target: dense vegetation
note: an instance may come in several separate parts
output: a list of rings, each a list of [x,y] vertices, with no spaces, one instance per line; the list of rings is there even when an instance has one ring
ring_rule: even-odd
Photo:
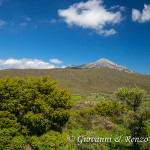
[[[127,87],[132,86],[133,88],[135,84],[139,87],[148,91],[149,93],[150,89],[150,75],[138,74],[133,74],[122,72],[115,70],[107,68],[95,68],[91,69],[14,69],[0,70],[0,78],[5,77],[3,76],[9,75],[10,77],[15,76],[22,77],[26,75],[39,77],[40,76],[50,75],[53,79],[58,81],[58,86],[67,88],[73,92],[74,93],[81,93],[79,94],[86,93],[97,93],[101,92],[106,93],[112,93],[118,89],[119,88],[124,86]]]
[[[48,76],[40,77],[26,77],[22,78],[16,77],[10,78],[8,76],[0,80],[0,149],[5,150],[46,150],[117,150],[115,149],[122,150],[148,150],[150,146],[149,141],[137,143],[131,142],[126,142],[126,137],[141,137],[150,138],[150,127],[148,126],[150,123],[150,96],[143,90],[137,87],[133,88],[119,88],[114,94],[102,93],[93,93],[80,94],[72,96],[70,92],[67,92],[67,89],[58,88],[56,84],[57,82],[53,80]],[[96,138],[112,138],[111,142],[106,139],[106,141],[96,142],[89,141],[91,137]],[[118,137],[121,137],[121,142],[115,142],[114,139],[118,139]],[[79,136],[81,140],[77,140]]]
[[[1,126],[0,135],[0,149],[18,149],[23,148],[23,146],[29,142],[34,149],[35,142],[37,144],[39,139],[45,142],[46,137],[51,137],[55,139],[65,135],[62,132],[62,128],[66,123],[69,119],[70,115],[69,109],[71,108],[72,104],[70,100],[72,95],[69,92],[68,94],[66,89],[59,89],[56,85],[56,81],[53,81],[49,76],[41,77],[36,77],[38,78],[32,77],[21,78],[15,77],[11,79],[8,76],[0,80],[0,128]],[[56,147],[55,143],[48,143],[50,147]],[[61,145],[64,141],[59,141]],[[28,141],[25,139],[27,138],[31,139]]]
[[[136,87],[132,89],[127,88],[123,87],[124,88],[119,88],[117,92],[116,91],[116,96],[122,101],[127,104],[128,107],[132,110],[133,110],[133,113],[129,115],[129,118],[127,120],[127,126],[130,131],[131,137],[132,138],[136,138],[138,139],[140,137],[147,137],[148,135],[145,129],[146,129],[146,125],[145,121],[149,119],[150,115],[150,112],[146,110],[141,110],[140,106],[142,105],[143,101],[143,100],[146,96],[146,91],[138,88],[139,87]],[[133,140],[133,145],[135,150],[139,149],[139,143],[135,140]]]
[[[69,134],[78,137],[82,136],[87,138],[92,137],[112,137],[113,140],[110,142],[84,142],[78,146],[78,141],[74,142],[70,141],[71,146],[67,149],[71,149],[100,150],[98,149],[107,150],[134,150],[132,149],[139,150],[149,150],[150,142],[138,142],[136,146],[132,145],[135,143],[133,141],[129,141],[134,137],[138,139],[137,137],[141,137],[150,138],[150,125],[149,127],[150,121],[150,96],[147,95],[145,98],[141,97],[142,99],[141,108],[140,106],[135,114],[134,109],[125,102],[121,100],[115,98],[118,92],[121,96],[121,90],[124,88],[120,88],[115,94],[107,94],[103,93],[99,94],[98,93],[73,97],[74,101],[74,108],[73,108],[75,112],[67,124],[67,128],[66,129]],[[140,95],[140,91],[144,91],[136,87],[132,89],[125,88],[129,92],[133,97],[133,93]],[[120,137],[121,137],[121,142],[115,142],[114,139]],[[127,136],[130,140],[127,142]]]

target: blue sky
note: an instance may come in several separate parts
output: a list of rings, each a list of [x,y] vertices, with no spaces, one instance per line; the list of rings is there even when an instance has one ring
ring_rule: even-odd
[[[139,73],[145,73],[150,74],[150,1],[146,0],[138,0],[134,1],[128,0],[108,0],[110,1],[102,0],[82,0],[84,1],[76,0],[24,0],[0,0],[0,69],[9,68],[49,68],[62,67],[70,65],[79,65],[94,62],[102,58],[105,58],[118,64],[119,65],[123,65]]]

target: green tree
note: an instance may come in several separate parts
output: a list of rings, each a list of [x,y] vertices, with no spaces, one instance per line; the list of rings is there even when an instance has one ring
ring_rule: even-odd
[[[115,94],[116,94],[117,98],[118,98],[129,106],[133,112],[129,113],[129,115],[126,121],[125,121],[127,126],[130,131],[132,139],[133,138],[138,138],[144,136],[148,135],[147,134],[145,128],[146,130],[146,120],[150,117],[147,115],[147,111],[143,111],[140,107],[142,105],[143,101],[143,100],[146,96],[146,91],[137,87],[130,89],[132,88],[123,87],[118,89]],[[138,143],[135,141],[133,141],[133,145],[135,150],[139,149],[138,148]]]
[[[124,102],[126,102],[129,107],[133,108],[134,112],[138,111],[137,110],[137,107],[138,109],[141,105],[143,101],[143,98],[147,97],[146,96],[146,91],[142,89],[140,89],[137,87],[130,89],[126,87],[122,87],[124,88],[119,88],[116,93],[115,93],[118,98]]]
[[[57,82],[53,80],[48,76],[40,77],[28,77],[21,78],[15,77],[11,78],[7,76],[0,80],[0,125],[1,129],[0,131],[5,138],[9,136],[17,136],[21,133],[21,135],[26,135],[30,136],[35,135],[39,136],[45,134],[49,130],[56,130],[61,131],[63,126],[65,125],[68,120],[70,116],[70,111],[69,111],[72,106],[71,97],[71,93],[66,90],[68,89],[59,88],[56,86]],[[1,136],[0,139],[4,139]],[[8,139],[11,140],[11,137]]]

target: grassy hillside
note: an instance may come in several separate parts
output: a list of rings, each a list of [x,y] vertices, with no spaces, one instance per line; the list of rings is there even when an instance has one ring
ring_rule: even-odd
[[[134,148],[132,142],[126,140],[126,138],[132,135],[132,129],[138,129],[142,126],[143,128],[138,135],[147,139],[150,139],[150,112],[149,114],[150,106],[150,94],[143,98],[143,102],[136,112],[134,112],[133,107],[129,107],[124,101],[118,99],[115,94],[105,93],[93,93],[75,94],[72,96],[64,90],[57,89],[54,82],[45,77],[41,79],[32,77],[27,80],[15,78],[12,80],[6,77],[0,83],[0,89],[1,87],[0,96],[1,100],[0,107],[0,150],[4,150],[8,149],[13,150],[85,150],[133,150]],[[111,88],[115,82],[117,77],[119,77],[120,72],[116,72],[112,70],[105,70],[105,75],[104,77],[102,70],[72,70],[67,69],[41,70],[9,70],[5,70],[1,71],[1,77],[6,75],[15,76],[15,75],[22,76],[26,74],[34,76],[41,76],[45,73],[59,79],[61,86],[65,86],[65,80],[71,83],[74,78],[72,86],[75,90],[82,85],[87,86],[86,80],[90,79],[91,87],[92,89],[96,85],[98,89],[97,83],[98,81],[100,85],[104,79],[111,83]],[[147,140],[138,143],[136,150],[148,150],[150,146],[150,142]],[[141,81],[140,78],[146,77],[144,81],[148,85],[149,76],[133,75],[127,78]],[[122,137],[120,142],[114,141],[119,138]],[[137,113],[138,118],[135,118],[134,114]],[[111,76],[108,76],[109,71],[112,73]],[[78,88],[80,92],[85,89]],[[108,86],[106,86],[104,90],[108,90]],[[74,77],[70,78],[70,73]],[[136,126],[131,126],[134,122]],[[94,79],[97,81],[93,83]],[[100,77],[103,75],[102,80]],[[81,84],[78,87],[77,84]],[[90,91],[91,89],[86,88]]]
[[[9,75],[10,77],[15,76],[17,76],[22,77],[26,75],[33,76],[42,76],[49,75],[54,79],[58,81],[59,88],[60,87],[65,87],[71,90],[75,93],[87,93],[92,92],[90,93],[105,92],[110,93],[116,90],[117,88],[125,86],[134,86],[135,84],[141,88],[146,89],[149,93],[150,89],[150,75],[136,74],[131,74],[107,68],[89,69],[62,69],[58,68],[60,69],[12,69],[0,70],[0,78],[5,77],[3,76]]]

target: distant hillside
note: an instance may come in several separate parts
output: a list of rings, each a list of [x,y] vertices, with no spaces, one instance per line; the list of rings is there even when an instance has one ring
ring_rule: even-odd
[[[49,75],[54,79],[58,81],[58,86],[67,88],[75,93],[94,92],[112,92],[116,90],[118,88],[124,86],[134,86],[134,84],[135,84],[140,87],[147,90],[149,93],[150,91],[150,75],[134,74],[123,72],[121,72],[117,70],[106,68],[95,68],[91,69],[12,69],[0,70],[0,78],[5,77],[3,76],[9,75],[10,77],[15,76],[17,76],[22,77],[26,75],[33,76],[42,76]]]
[[[134,71],[133,71],[128,68],[124,66],[118,65],[108,60],[103,58],[104,59],[101,59],[95,62],[89,64],[85,64],[80,66],[72,65],[65,68],[76,69],[87,69],[96,68],[100,68],[104,67],[113,69],[118,70],[123,72],[134,73]]]

